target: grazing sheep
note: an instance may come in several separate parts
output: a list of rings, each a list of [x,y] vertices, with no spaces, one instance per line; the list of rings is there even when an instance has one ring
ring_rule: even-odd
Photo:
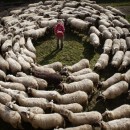
[[[114,109],[115,110],[108,111],[110,110],[105,111],[102,115],[104,119],[111,120],[125,118],[130,118],[130,105],[126,104],[122,105],[121,106]]]
[[[112,53],[113,55],[118,51],[120,50],[120,39],[114,39],[113,42],[112,49]]]
[[[127,92],[128,90],[128,86],[129,86],[127,82],[125,81],[121,81],[117,83],[113,85],[112,85],[104,91],[102,93],[100,96],[104,99],[113,99],[121,95],[122,94]]]
[[[120,73],[116,73],[109,78],[104,81],[100,82],[98,87],[100,87],[102,89],[106,89],[112,85],[113,85],[118,82],[122,80],[123,80],[122,74]]]
[[[68,118],[69,122],[71,122],[74,126],[85,125],[83,124],[88,124],[92,125],[97,123],[102,120],[102,116],[99,112],[95,111],[86,112],[78,113],[74,113],[66,109],[62,109],[64,110],[61,110],[60,114],[63,115]]]
[[[120,41],[120,50],[124,52],[124,54],[127,50],[127,47],[126,40],[121,38]]]
[[[14,43],[13,48],[13,50],[16,54],[16,52],[20,52],[20,47],[19,40],[18,40]]]
[[[69,83],[61,83],[58,87],[62,88],[62,90],[66,93],[70,93],[75,92],[79,90],[84,91],[88,94],[91,94],[93,92],[93,88],[94,86],[92,81],[88,79],[85,79],[77,82],[73,82],[68,84]]]
[[[8,94],[4,92],[0,92],[0,103],[4,104],[4,105],[8,102],[12,101],[12,97]]]
[[[89,80],[94,81],[92,82],[96,85],[99,81],[99,74],[95,73],[96,72],[92,72],[90,73],[81,75],[75,76],[70,75],[72,76],[68,76],[67,80],[72,82],[73,81],[79,81],[85,79],[91,79]]]
[[[45,98],[49,101],[53,100],[54,96],[58,95],[60,94],[56,91],[49,91],[41,90],[37,90],[32,88],[28,88],[28,92],[31,96],[41,98]]]
[[[126,37],[126,39],[127,49],[130,49],[130,37]]]
[[[5,58],[9,65],[9,68],[12,73],[15,74],[20,71],[21,71],[21,66],[17,61],[10,57],[11,56],[7,53],[9,52],[6,52],[6,57]]]
[[[101,33],[95,26],[91,26],[89,30],[89,34],[94,33],[98,36],[102,35],[101,34]]]
[[[44,65],[42,66],[46,68],[51,68],[55,70],[55,71],[59,71],[60,72],[63,66],[61,62],[55,62],[50,64]]]
[[[127,82],[130,83],[130,69],[128,70],[127,71],[127,72],[123,74],[122,75],[123,79]]]
[[[30,87],[38,89],[38,84],[36,80],[32,77],[16,77],[12,75],[7,75],[6,80],[9,80],[14,82],[23,84],[26,88]]]
[[[122,51],[117,51],[113,57],[111,63],[111,65],[115,67],[116,68],[118,68],[121,64],[123,60],[124,54],[124,52]]]
[[[102,37],[105,39],[113,39],[113,36],[111,32],[107,29],[105,29],[102,33]]]
[[[98,28],[100,32],[102,32],[106,30],[108,30],[108,28],[106,26],[102,25],[101,24]]]
[[[78,103],[85,106],[86,105],[88,104],[88,96],[85,92],[81,91],[77,91],[69,94],[59,95],[54,95],[54,101],[55,101],[59,104],[67,104],[74,103]]]
[[[13,50],[12,49],[11,45],[9,48],[8,46],[8,51],[7,52],[10,57],[11,58],[12,58],[17,61],[17,57]]]
[[[33,45],[32,41],[30,37],[29,36],[25,45],[29,51],[34,52],[32,53],[36,53],[36,50],[34,46]]]
[[[25,91],[26,89],[24,85],[20,83],[11,82],[7,82],[6,80],[6,82],[0,81],[0,85],[4,87],[5,88],[9,88],[14,90]]]
[[[109,60],[109,58],[108,54],[104,54],[104,53],[100,55],[99,59],[98,59],[96,64],[95,65],[94,70],[102,70],[106,68],[108,64]]]
[[[48,130],[46,129],[52,129],[54,128],[63,126],[64,122],[64,118],[59,114],[58,113],[46,114],[35,114],[31,112],[25,111],[26,112],[21,112],[22,115],[26,115],[26,118],[27,116],[29,122],[35,129],[40,128]]]
[[[106,20],[107,19],[102,19],[98,21],[99,26],[102,25],[107,26],[105,27],[110,27],[112,23],[111,22]]]
[[[4,71],[0,70],[0,80],[5,80],[6,78],[6,73]]]
[[[123,37],[124,33],[121,27],[117,26],[115,28],[119,33],[121,37],[122,35]]]
[[[106,39],[104,44],[103,51],[104,49],[104,53],[109,54],[110,54],[110,53],[112,49],[112,45],[113,41],[110,39]]]
[[[115,28],[117,26],[121,27],[121,28],[125,26],[125,25],[118,20],[116,19],[115,19],[111,22],[113,22]]]
[[[80,61],[76,63],[71,66],[66,66],[62,69],[65,70],[66,70],[73,73],[74,72],[76,72],[80,70],[85,68],[89,68],[89,60],[87,59],[84,59],[80,60]]]
[[[15,128],[17,128],[21,129],[22,128],[21,123],[21,117],[19,113],[10,109],[6,106],[0,103],[0,118],[2,118],[2,120],[10,124]]]
[[[125,68],[130,65],[130,51],[126,51],[123,58],[122,64],[120,66],[119,70],[127,69]]]
[[[64,104],[55,104],[52,102],[51,102],[47,104],[47,108],[51,108],[51,111],[53,111],[57,113],[61,113],[59,112],[63,109],[66,109],[71,111],[75,113],[82,112],[83,111],[83,107],[79,104],[78,103]]]
[[[98,36],[94,33],[91,33],[90,36],[90,44],[91,44],[95,47],[93,48],[97,48],[100,44],[100,40]]]
[[[44,111],[46,109],[46,105],[48,102],[48,100],[44,98],[40,98],[26,97],[22,95],[16,94],[18,95],[14,95],[16,96],[14,97],[19,104],[19,105],[27,107],[39,107],[43,109]]]
[[[71,127],[65,128],[53,129],[56,130],[93,130],[92,126],[87,124],[83,125],[82,125],[75,127]]]
[[[101,129],[104,130],[129,130],[130,128],[130,118],[120,118],[122,119],[118,119],[107,122],[101,121]]]

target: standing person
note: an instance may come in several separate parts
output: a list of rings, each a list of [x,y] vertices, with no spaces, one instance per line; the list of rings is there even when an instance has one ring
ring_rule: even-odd
[[[57,40],[57,49],[61,49],[62,51],[63,45],[64,35],[65,29],[63,21],[58,19],[57,22],[57,23],[54,28],[54,32]]]

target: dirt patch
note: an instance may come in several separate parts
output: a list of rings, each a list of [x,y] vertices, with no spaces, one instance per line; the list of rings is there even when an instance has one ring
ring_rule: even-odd
[[[118,6],[120,7],[115,7],[127,15],[130,15],[130,6]]]

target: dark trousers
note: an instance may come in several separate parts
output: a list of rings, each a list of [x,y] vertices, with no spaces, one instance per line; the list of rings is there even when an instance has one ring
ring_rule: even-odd
[[[57,37],[57,49],[60,48],[62,49],[63,47],[63,41],[64,37],[60,38]]]

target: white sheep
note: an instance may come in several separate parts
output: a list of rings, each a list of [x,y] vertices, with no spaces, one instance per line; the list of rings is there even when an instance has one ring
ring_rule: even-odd
[[[8,94],[4,92],[0,92],[0,103],[1,103],[5,105],[7,103],[12,101],[12,97]]]
[[[112,45],[113,41],[110,39],[106,39],[103,47],[104,53],[109,54],[110,54],[110,53],[112,49]]]
[[[130,49],[130,37],[126,37],[126,39],[127,49]]]
[[[113,42],[112,49],[112,53],[113,55],[118,51],[120,50],[120,39],[114,39]]]
[[[128,69],[126,73],[122,74],[123,78],[126,82],[130,83],[130,69]]]
[[[127,47],[126,40],[122,38],[120,40],[120,50],[124,52],[124,54],[127,50]]]

